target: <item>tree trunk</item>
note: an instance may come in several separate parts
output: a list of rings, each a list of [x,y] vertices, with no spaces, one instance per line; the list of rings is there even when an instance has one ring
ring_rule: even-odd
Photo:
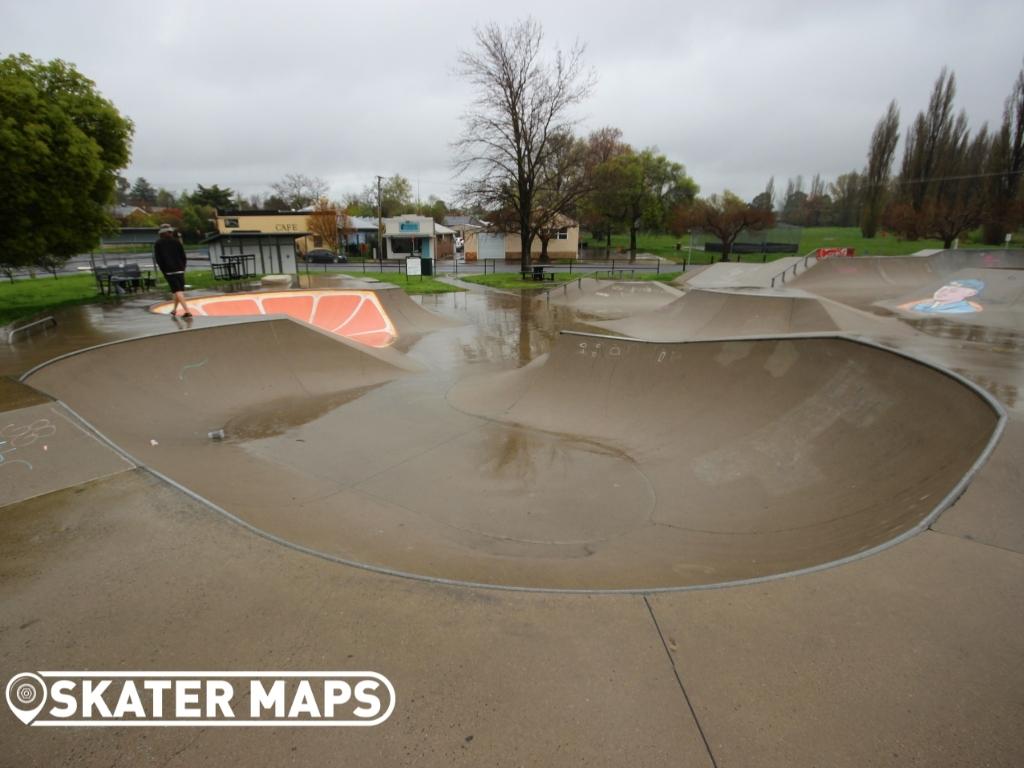
[[[636,240],[637,228],[633,225],[630,226],[630,245],[629,249],[630,253],[630,263],[635,262],[637,251]]]
[[[996,214],[994,219],[988,222],[983,225],[983,240],[986,244],[993,245],[1003,244],[1005,241],[1005,235],[1008,229],[1003,222],[1003,218],[1001,214]]]
[[[541,241],[541,252],[539,260],[541,264],[547,264],[550,262],[548,254],[548,245],[550,237],[539,236]]]
[[[948,249],[952,248],[952,243],[955,238],[951,237],[944,237],[944,249]]]
[[[520,305],[519,312],[520,316],[518,354],[518,361],[520,366],[524,366],[530,362],[531,358],[531,330],[530,319],[531,303],[533,299],[530,291],[520,291]]]
[[[531,256],[530,252],[531,240],[528,230],[521,232],[521,269],[525,271],[529,269],[531,264]]]
[[[729,262],[731,253],[732,245],[731,241],[722,240],[722,255],[721,262]]]

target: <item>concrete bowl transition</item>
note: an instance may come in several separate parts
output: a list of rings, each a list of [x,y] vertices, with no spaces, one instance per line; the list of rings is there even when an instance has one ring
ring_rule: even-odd
[[[189,300],[189,306],[195,316],[227,317],[273,315],[284,315],[310,324],[337,335],[352,339],[368,346],[378,348],[388,346],[397,339],[397,332],[375,291],[364,290],[331,291],[323,290],[240,293],[194,298]],[[154,313],[169,314],[173,303],[167,301],[152,308]]]
[[[960,379],[901,354],[839,336],[665,343],[562,334],[548,356],[517,370],[462,379],[455,387],[402,367],[400,353],[330,336],[289,320],[269,318],[117,343],[59,359],[29,374],[25,383],[62,401],[137,461],[273,539],[343,562],[429,579],[515,588],[573,590],[653,590],[724,584],[796,572],[871,552],[924,525],[957,495],[998,434],[1001,414],[989,399]],[[353,307],[373,306],[367,298],[326,311],[310,297],[238,297],[265,310],[301,306],[333,327],[350,327]],[[218,312],[227,299],[196,306]],[[359,339],[379,332],[371,320]]]

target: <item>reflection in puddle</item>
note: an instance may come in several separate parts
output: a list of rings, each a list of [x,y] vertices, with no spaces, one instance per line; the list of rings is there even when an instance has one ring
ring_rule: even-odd
[[[474,331],[471,335],[461,335],[459,345],[463,361],[470,364],[482,363],[513,364],[520,367],[550,350],[553,341],[561,330],[577,330],[587,332],[601,332],[592,326],[587,325],[582,317],[570,308],[549,304],[545,297],[524,292],[520,295],[498,292],[467,291],[459,294],[443,294],[423,297],[421,304],[428,309],[468,320]]]
[[[987,391],[1011,409],[1015,408],[1019,399],[1019,387],[1013,383],[1000,382],[972,371],[960,368],[951,368],[954,372],[970,380]]]
[[[931,317],[918,319],[903,319],[906,324],[925,334],[941,338],[953,339],[987,345],[994,351],[1017,351],[1024,350],[1024,335],[1011,329],[951,321],[944,318]]]
[[[355,388],[322,396],[312,396],[301,392],[292,397],[274,400],[261,405],[258,411],[240,414],[229,419],[223,428],[226,439],[242,441],[278,436],[290,429],[309,423],[340,406],[353,401],[382,385],[376,384],[370,386]]]

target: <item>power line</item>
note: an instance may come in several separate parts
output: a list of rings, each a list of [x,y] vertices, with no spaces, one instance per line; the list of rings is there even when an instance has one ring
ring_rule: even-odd
[[[893,183],[902,184],[907,184],[926,183],[940,181],[964,180],[980,178],[996,177],[1018,175],[1024,172],[1024,170],[1011,171],[1013,170],[987,173],[940,177],[933,177],[903,180],[895,179]]]

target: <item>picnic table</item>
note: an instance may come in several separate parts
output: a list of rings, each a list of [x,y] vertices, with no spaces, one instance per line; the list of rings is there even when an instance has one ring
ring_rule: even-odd
[[[255,254],[230,254],[222,256],[219,263],[211,263],[211,269],[215,279],[237,280],[255,276]]]
[[[151,270],[142,270],[137,263],[114,266],[95,266],[94,273],[100,293],[106,295],[133,293],[145,289],[154,288],[157,284]]]
[[[521,275],[523,280],[531,279],[540,282],[546,280],[554,281],[555,276],[553,271],[547,271],[546,267],[538,265],[533,265],[532,267],[521,270]]]

